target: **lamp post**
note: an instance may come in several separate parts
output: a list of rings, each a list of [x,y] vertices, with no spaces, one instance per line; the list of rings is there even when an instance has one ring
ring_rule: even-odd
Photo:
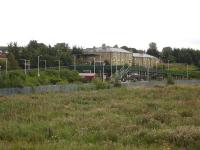
[[[61,69],[60,66],[60,59],[55,61],[59,62],[58,63],[59,73]]]
[[[100,57],[100,65],[102,65],[101,62],[102,61],[101,58],[101,54]]]
[[[39,69],[40,61],[40,56],[38,56],[38,77],[40,77],[40,67]]]
[[[100,65],[99,63],[100,67],[99,66],[100,73],[100,77],[102,73],[101,70],[102,63],[101,62],[101,55],[99,55],[100,57]]]
[[[45,66],[45,72],[47,70],[46,61],[47,60],[41,60],[39,61],[43,61]]]
[[[189,79],[189,75],[188,68],[188,63],[187,65],[187,79]]]
[[[103,63],[103,75],[102,78],[104,82],[104,69],[105,63]]]
[[[115,71],[116,69],[115,73],[117,73],[117,58],[115,56],[115,64],[116,64],[115,68],[116,66]]]
[[[157,67],[158,61],[156,61],[156,76],[157,74]]]
[[[171,60],[168,60],[168,72],[169,70],[169,61]]]
[[[96,69],[95,66],[95,56],[93,59],[94,61],[94,74],[96,70],[95,69]]]
[[[141,73],[140,62],[139,63],[139,79],[141,79]]]
[[[147,73],[147,80],[149,81],[150,80],[149,71],[149,66],[148,64]]]
[[[30,60],[27,60],[28,70],[30,70]]]
[[[6,75],[8,71],[8,59],[6,57]]]
[[[74,54],[74,70],[76,70],[76,56]]]
[[[19,59],[23,61],[24,61],[24,70],[25,76],[27,74],[27,70],[26,65],[27,67],[27,61],[29,60],[23,59]]]
[[[147,72],[147,80],[150,81],[150,68],[151,62],[150,64],[150,59],[148,59]]]
[[[110,76],[112,79],[112,58],[111,61],[111,76]]]

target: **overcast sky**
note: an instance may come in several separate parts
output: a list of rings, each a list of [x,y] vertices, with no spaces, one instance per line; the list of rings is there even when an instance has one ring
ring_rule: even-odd
[[[70,44],[70,46],[75,45],[86,47],[101,46],[103,42],[111,46],[117,44],[121,46],[125,45],[139,49],[147,49],[150,42],[156,42],[160,51],[164,46],[179,47],[188,47],[200,49],[200,4],[199,0],[0,0],[0,45],[6,45],[10,42],[16,41],[20,45],[26,45],[31,40],[37,40],[44,43],[53,45],[58,42],[65,42]]]

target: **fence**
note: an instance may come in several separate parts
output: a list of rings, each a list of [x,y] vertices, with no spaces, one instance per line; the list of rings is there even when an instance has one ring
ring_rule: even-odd
[[[67,85],[49,85],[43,86],[31,87],[15,88],[6,88],[0,89],[0,96],[3,96],[17,94],[23,94],[40,93],[57,92],[67,92],[83,90],[90,90],[95,88],[96,87],[92,84],[69,84]]]
[[[167,82],[166,80],[162,81],[144,81],[132,82],[128,82],[122,83],[123,86],[128,87],[151,87],[160,86],[164,86],[168,83]],[[200,85],[200,80],[175,80],[175,85]]]

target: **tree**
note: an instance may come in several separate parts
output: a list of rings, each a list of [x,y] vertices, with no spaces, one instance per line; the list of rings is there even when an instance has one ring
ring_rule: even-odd
[[[157,57],[159,57],[159,54],[160,56],[158,49],[157,51],[157,47],[156,43],[152,42],[149,44],[149,49],[147,50],[147,54]]]
[[[121,49],[128,50],[130,49],[126,46],[122,46]]]
[[[54,60],[56,59],[60,59],[61,61],[61,65],[67,65],[72,64],[72,61],[71,50],[68,44],[66,43],[57,43],[56,46],[55,44],[53,49],[55,50],[56,54],[56,56],[54,56]]]
[[[170,62],[175,62],[176,60],[176,59],[173,55],[173,49],[170,47],[164,47],[161,54],[161,59],[166,63],[167,63],[169,59]]]
[[[114,48],[119,48],[117,44],[112,47]]]
[[[121,48],[128,51],[135,53],[139,52],[138,51],[136,48],[130,48],[126,46],[122,46]]]
[[[20,55],[20,48],[17,43],[18,42],[12,42],[8,44],[8,53],[12,53],[16,59],[19,59]]]
[[[17,61],[16,60],[14,55],[12,54],[14,53],[8,53],[8,57],[7,55],[8,61],[8,66],[10,67],[8,67],[10,70],[15,69],[19,69],[19,66]]]
[[[82,63],[82,60],[81,59],[83,55],[83,48],[81,47],[73,46],[72,51],[72,53],[71,54],[76,56],[78,63]]]
[[[73,46],[72,51],[72,55],[74,55],[81,56],[83,53],[83,48],[75,46]]]
[[[107,48],[105,47],[107,47],[105,43],[103,45],[102,43],[102,48],[105,49]]]

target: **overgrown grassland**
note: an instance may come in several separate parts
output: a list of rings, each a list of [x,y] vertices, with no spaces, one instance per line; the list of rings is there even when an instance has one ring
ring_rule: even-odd
[[[186,87],[182,86],[169,86],[167,87],[157,87],[150,89],[129,89],[123,88],[103,90],[67,93],[56,93],[29,95],[20,95],[5,97],[0,97],[0,149],[40,149],[44,150],[67,149],[156,149],[177,149],[181,148],[196,149],[200,148],[200,86],[190,86]]]
[[[188,65],[188,69],[186,64],[176,63],[170,63],[169,66],[169,71],[175,73],[181,74],[185,74],[186,76],[187,72],[187,68],[188,70],[189,78],[194,79],[200,79],[200,69],[194,65]],[[165,64],[159,64],[158,67],[159,70],[165,69],[166,70],[168,69],[168,65],[167,63]]]

